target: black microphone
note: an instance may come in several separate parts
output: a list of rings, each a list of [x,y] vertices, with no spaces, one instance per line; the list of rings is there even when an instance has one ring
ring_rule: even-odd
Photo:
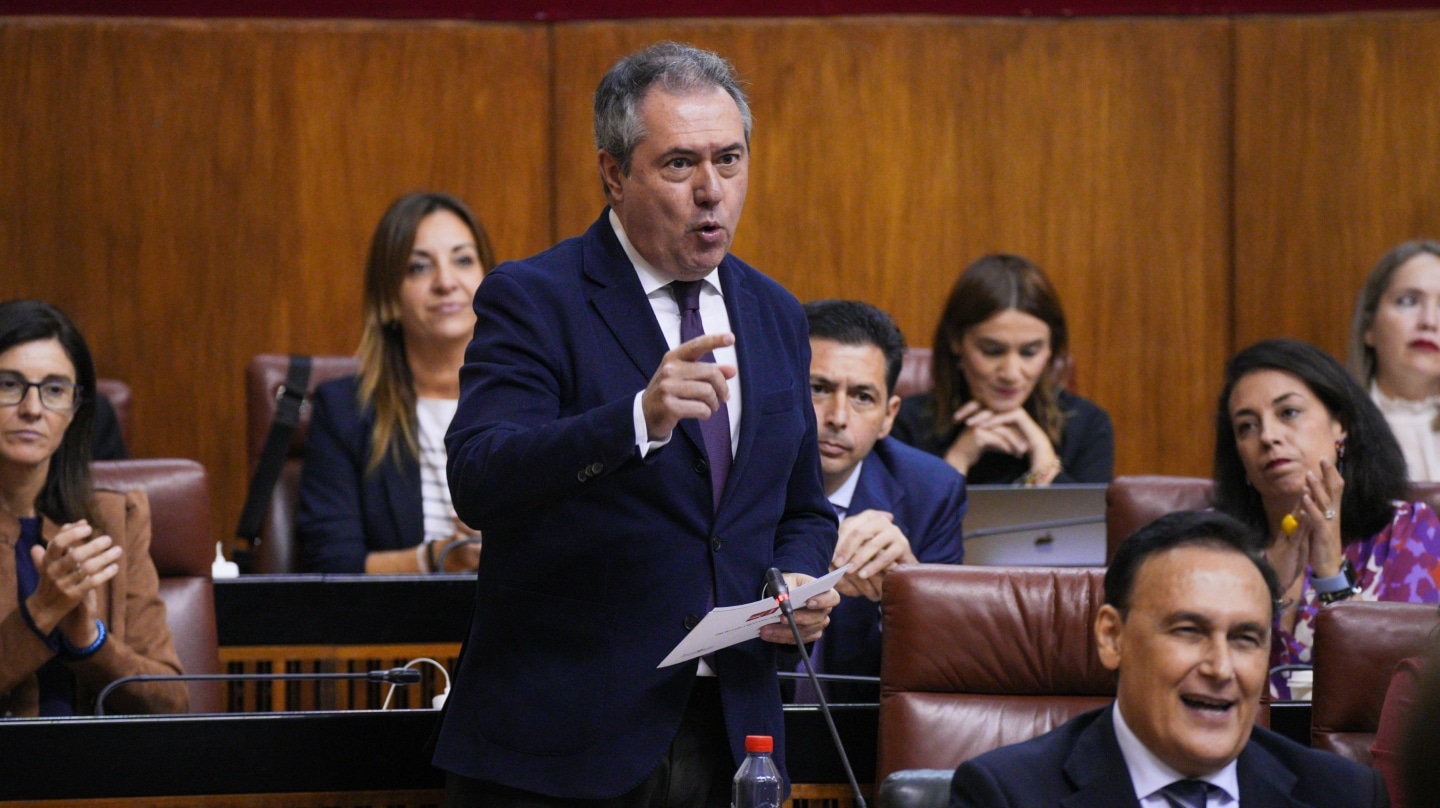
[[[816,693],[824,717],[855,797],[855,808],[865,808],[866,805],[834,722],[821,685],[805,647],[802,636],[794,617],[794,610],[788,587],[781,572],[774,566],[766,571],[767,590],[779,605],[783,616],[787,619],[795,639],[797,648]]]
[[[136,675],[119,678],[109,683],[100,693],[96,700],[96,717],[105,715],[103,704],[106,698],[114,689],[129,683],[183,681],[256,682],[344,680],[360,680],[397,685],[406,685],[420,683],[422,677],[421,672],[413,668],[396,667],[388,669],[379,669],[363,672],[329,673],[286,673]]]

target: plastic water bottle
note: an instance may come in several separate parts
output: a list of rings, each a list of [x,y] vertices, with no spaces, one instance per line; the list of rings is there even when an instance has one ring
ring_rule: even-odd
[[[745,742],[747,754],[734,779],[732,793],[732,808],[779,808],[781,787],[780,777],[771,757],[773,750],[773,740],[771,736],[747,736]]]

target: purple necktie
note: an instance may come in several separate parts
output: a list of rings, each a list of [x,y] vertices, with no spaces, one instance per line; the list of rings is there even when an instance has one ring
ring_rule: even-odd
[[[1209,792],[1219,788],[1205,781],[1190,779],[1173,782],[1159,792],[1169,805],[1175,808],[1203,808],[1207,805]]]
[[[707,457],[707,463],[712,484],[713,505],[717,511],[732,464],[730,424],[726,402],[721,401],[719,408],[710,417],[699,422]],[[684,343],[704,335],[705,331],[698,304],[703,281],[674,281],[670,285],[681,312],[680,341]],[[706,362],[715,363],[713,352],[707,352],[701,359]]]

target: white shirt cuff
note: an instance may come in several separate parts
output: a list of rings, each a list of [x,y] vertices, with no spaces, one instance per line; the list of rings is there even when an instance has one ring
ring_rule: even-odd
[[[673,436],[673,431],[662,440],[649,440],[648,429],[644,416],[642,401],[643,389],[635,395],[633,410],[633,421],[635,429],[636,443],[641,458],[646,457],[651,452],[668,444]]]

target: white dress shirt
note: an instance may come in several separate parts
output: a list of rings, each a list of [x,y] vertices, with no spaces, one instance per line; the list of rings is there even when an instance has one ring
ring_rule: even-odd
[[[654,268],[631,244],[617,215],[612,208],[609,212],[609,220],[620,243],[635,269],[670,351],[680,344],[680,309],[669,286],[671,280]],[[718,273],[712,269],[703,279],[700,300],[700,314],[707,334],[732,332]],[[643,458],[651,451],[667,444],[672,436],[653,441],[649,439],[641,401],[644,388],[635,397],[633,410],[637,445]],[[740,379],[738,375],[728,380],[729,398],[726,403],[729,416],[732,458],[738,446],[741,412]],[[734,344],[714,349],[716,363],[738,368],[738,357]]]
[[[828,500],[836,511],[838,519],[842,521],[848,516],[855,491],[857,489],[864,460],[856,464],[848,478],[834,494],[828,496]]]
[[[1371,396],[1385,417],[1405,457],[1409,479],[1413,482],[1440,482],[1440,433],[1434,429],[1440,409],[1440,395],[1420,401],[1390,398],[1380,391],[1377,385],[1372,381],[1370,389]]]
[[[1169,802],[1158,792],[1173,782],[1187,778],[1156,757],[1138,738],[1124,721],[1117,700],[1112,708],[1116,738],[1130,774],[1135,792],[1139,799],[1139,808],[1170,808]],[[1219,787],[1211,790],[1207,797],[1207,808],[1234,808],[1239,805],[1237,767],[1236,761],[1232,760],[1229,764],[1214,773],[1198,778]]]

